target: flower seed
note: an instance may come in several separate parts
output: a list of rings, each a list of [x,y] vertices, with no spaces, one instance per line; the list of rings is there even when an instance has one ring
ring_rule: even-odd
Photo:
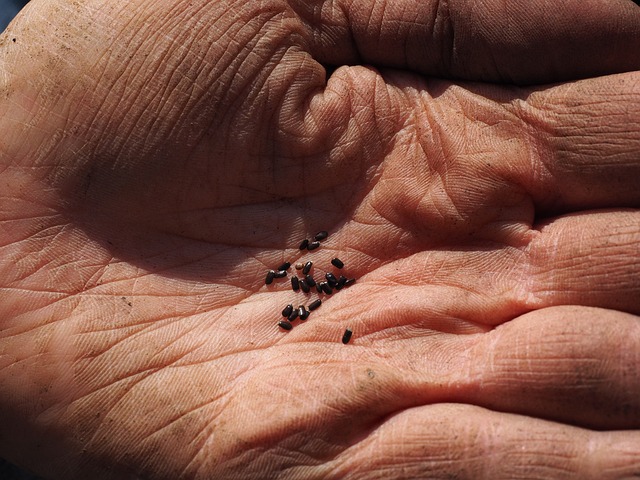
[[[341,269],[344,267],[344,263],[338,258],[334,258],[331,260],[331,264],[335,266],[336,268]]]
[[[282,314],[283,317],[287,317],[291,314],[293,310],[293,305],[291,304],[289,304],[283,309]]]
[[[320,241],[326,239],[328,236],[328,232],[326,231],[319,231],[314,237],[314,238],[316,241]]]
[[[276,272],[272,270],[269,270],[266,276],[265,280],[265,284],[268,285],[272,283],[274,278],[275,278]]]
[[[319,299],[317,299],[308,306],[309,311],[312,311],[316,309],[321,305],[322,301]]]
[[[278,326],[285,330],[290,330],[294,327],[293,326],[290,322],[286,321],[279,321],[278,324]]]
[[[342,343],[345,344],[349,343],[349,340],[350,342],[352,336],[352,332],[350,329],[346,329],[343,335],[342,339]]]

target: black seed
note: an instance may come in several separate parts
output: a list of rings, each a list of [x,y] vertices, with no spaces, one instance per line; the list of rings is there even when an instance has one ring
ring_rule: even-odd
[[[329,295],[333,293],[333,291],[329,284],[325,282],[321,282],[320,284],[323,292]]]
[[[308,239],[304,239],[300,244],[299,246],[299,250],[303,250],[307,248],[309,244],[309,240]]]
[[[266,276],[265,283],[267,285],[271,284],[276,275],[275,271],[271,270],[269,270]]]
[[[291,314],[293,310],[293,305],[291,304],[289,304],[283,309],[282,314],[283,317],[287,317]]]
[[[281,271],[285,271],[289,269],[291,265],[291,263],[289,262],[285,262],[279,266],[277,270]]]
[[[287,317],[290,322],[294,321],[298,316],[298,311],[297,309],[293,309],[291,314]]]
[[[300,288],[301,288],[304,293],[308,293],[310,292],[310,288],[308,284],[305,280],[300,280],[299,283]]]
[[[318,293],[322,293],[323,291],[321,285],[322,282],[318,282],[320,283],[316,283],[316,289]]]
[[[294,277],[291,278],[291,282],[292,288],[294,291],[299,291],[300,287],[298,278],[294,276]]]
[[[308,306],[309,311],[312,311],[316,309],[321,305],[322,301],[319,299],[317,299]]]
[[[317,286],[315,281],[311,275],[306,275],[305,279],[307,284],[311,287]]]
[[[338,281],[334,274],[330,273],[326,273],[325,276],[326,280],[330,287],[334,288],[338,283]]]
[[[279,270],[275,272],[274,277],[277,278],[282,278],[287,276],[287,272],[284,270]]]
[[[356,283],[356,279],[354,278],[350,278],[352,279],[348,279],[344,284],[344,287],[348,287]]]
[[[290,330],[294,327],[293,326],[290,322],[286,321],[279,321],[277,325],[285,330]]]
[[[306,319],[306,316],[307,312],[304,306],[302,305],[300,305],[297,310],[298,314],[298,315],[302,320]]]
[[[338,258],[335,258],[331,260],[331,264],[335,266],[336,268],[341,269],[344,267],[344,263]]]
[[[342,343],[345,344],[349,343],[350,340],[352,336],[352,332],[350,329],[346,329],[343,335],[342,339]]]
[[[341,290],[345,285],[347,281],[347,278],[341,275],[338,279],[337,285],[334,287],[338,290]]]
[[[315,241],[308,244],[307,249],[310,251],[317,249],[320,245],[321,244],[317,241]]]
[[[328,236],[329,235],[327,231],[319,231],[314,237],[314,238],[316,241],[320,241],[326,239]]]
[[[296,263],[295,265],[295,269],[298,270],[302,270],[304,267],[302,263]]]
[[[309,274],[310,271],[313,264],[313,262],[309,261],[307,262],[306,262],[303,268],[303,272],[302,273],[306,275]]]
[[[309,311],[305,310],[304,310],[303,314],[301,314],[299,313],[300,320],[305,320],[309,317],[310,313]]]

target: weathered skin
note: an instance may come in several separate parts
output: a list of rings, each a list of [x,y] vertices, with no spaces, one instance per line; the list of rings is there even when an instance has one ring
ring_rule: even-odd
[[[568,478],[613,479],[640,476],[640,97],[640,11],[631,1],[418,2],[411,0],[292,1],[276,0],[34,0],[2,36],[0,91],[0,455],[52,479],[200,479],[445,478],[468,479]],[[265,272],[283,262],[312,260],[319,274],[336,255],[358,283],[327,298],[305,323],[286,333],[276,326],[285,304],[308,304],[316,297],[293,292],[286,278],[264,286]],[[319,250],[300,255],[298,242],[324,228],[332,233]],[[354,332],[348,346],[340,341],[346,327]],[[340,66],[329,77],[323,66]]]

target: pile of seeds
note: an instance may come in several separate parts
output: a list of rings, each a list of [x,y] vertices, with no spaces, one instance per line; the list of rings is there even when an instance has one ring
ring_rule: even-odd
[[[296,272],[290,277],[291,287],[294,292],[301,291],[306,294],[310,294],[314,290],[320,295],[330,295],[355,283],[356,278],[350,278],[327,271],[321,281],[314,278],[312,270],[315,266],[311,260],[303,263],[296,263],[295,268]],[[306,306],[301,304],[296,308],[291,304],[286,305],[281,312],[285,319],[278,322],[278,326],[284,330],[288,331],[293,329],[295,320],[306,321],[312,312],[321,306],[323,300],[318,298]],[[328,232],[322,231],[316,234],[312,240],[304,239],[299,246],[299,251],[314,251],[320,247],[320,242],[328,238]],[[276,269],[268,271],[265,280],[266,285],[272,284],[275,279],[287,278],[291,263],[286,261]],[[334,268],[340,270],[344,269],[344,263],[338,258],[333,258],[330,263]],[[351,329],[346,329],[341,341],[346,344],[350,341],[352,333]]]

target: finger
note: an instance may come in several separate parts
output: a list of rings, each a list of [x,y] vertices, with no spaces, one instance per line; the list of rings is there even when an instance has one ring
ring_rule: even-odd
[[[542,213],[620,206],[627,207],[640,207],[640,128],[640,74],[633,73],[598,78],[536,91],[526,97],[526,102],[516,101],[512,105],[516,114],[526,122],[523,131],[528,131],[532,165],[529,178],[524,180],[525,188],[533,195],[537,210]]]
[[[535,311],[508,322],[482,337],[468,353],[467,367],[459,370],[460,388],[470,402],[487,408],[512,412],[574,424],[588,428],[611,429],[640,428],[640,319],[624,313],[583,307],[557,307]]]
[[[427,75],[477,80],[528,83],[549,82],[638,69],[640,61],[635,52],[640,50],[640,10],[628,0],[619,0],[605,3],[594,1],[587,2],[571,1],[560,4],[548,1],[488,2],[467,2],[461,1],[439,2],[387,1],[374,3],[364,0],[343,0],[331,2],[318,0],[292,2],[294,10],[305,20],[314,37],[312,52],[319,61],[333,65],[367,63],[376,65],[414,70]]]
[[[607,308],[640,314],[640,211],[598,212],[572,215],[558,218],[540,226],[540,232],[528,246],[526,252],[528,265],[520,280],[513,280],[521,285],[517,288],[529,309],[541,308],[548,306],[574,304]]]
[[[475,480],[480,478],[503,479],[548,478],[560,479],[589,478],[604,480],[636,476],[640,468],[640,432],[594,432],[536,419],[494,412],[470,405],[452,404],[438,404],[403,411],[387,419],[366,438],[337,456],[329,465],[333,478],[361,478],[358,472],[366,471],[366,478],[417,478]]]

